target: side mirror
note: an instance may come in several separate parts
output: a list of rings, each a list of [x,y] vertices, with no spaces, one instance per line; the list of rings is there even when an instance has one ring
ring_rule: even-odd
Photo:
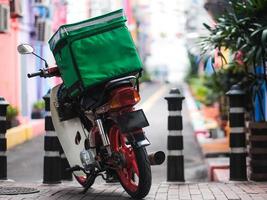
[[[34,51],[33,47],[27,44],[20,44],[17,48],[18,52],[21,54],[32,54]]]
[[[48,65],[45,59],[44,59],[38,55],[34,53],[34,48],[28,44],[21,44],[17,46],[17,49],[20,54],[32,54],[45,62],[45,67],[48,68]]]

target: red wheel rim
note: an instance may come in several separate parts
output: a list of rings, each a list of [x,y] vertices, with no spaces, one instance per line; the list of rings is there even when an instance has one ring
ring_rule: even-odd
[[[126,165],[119,169],[117,169],[117,173],[119,177],[119,178],[124,186],[125,187],[132,192],[134,192],[137,190],[138,186],[139,172],[134,151],[132,147],[131,146],[126,144],[127,139],[126,138],[122,133],[121,135],[119,128],[113,126],[110,132],[110,140],[113,151],[116,152],[122,153],[125,157],[126,163]]]

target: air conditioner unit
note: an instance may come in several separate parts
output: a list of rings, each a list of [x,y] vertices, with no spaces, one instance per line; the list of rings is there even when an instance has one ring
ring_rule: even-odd
[[[37,41],[46,42],[48,41],[52,34],[51,24],[48,20],[42,19],[38,19],[36,23],[36,39]]]
[[[10,0],[10,13],[12,18],[21,17],[22,17],[22,4],[21,0]]]
[[[8,32],[9,28],[10,15],[9,6],[7,5],[0,4],[0,32]]]

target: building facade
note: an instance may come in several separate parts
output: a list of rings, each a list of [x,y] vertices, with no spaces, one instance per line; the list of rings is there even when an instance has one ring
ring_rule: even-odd
[[[0,0],[0,13],[1,17],[0,24],[0,96],[2,96],[13,106],[18,108],[22,116],[30,116],[33,104],[42,97],[55,82],[55,80],[43,80],[39,78],[29,79],[27,77],[27,73],[38,71],[45,63],[32,55],[19,55],[17,51],[17,47],[19,44],[26,43],[30,44],[35,48],[35,53],[47,59],[48,63],[54,63],[53,58],[47,43],[53,32],[62,24],[66,23],[66,1],[60,0]]]
[[[35,72],[44,66],[44,62],[38,58],[32,55],[19,55],[16,48],[20,44],[26,43],[33,46],[36,54],[46,59],[51,66],[55,64],[53,56],[49,48],[48,41],[52,34],[57,30],[60,25],[68,23],[73,23],[122,8],[123,8],[128,19],[127,24],[136,43],[138,44],[136,12],[134,12],[137,0],[80,0],[78,4],[76,0],[0,0],[0,13],[1,17],[0,24],[0,96],[2,96],[13,106],[18,108],[22,116],[29,117],[34,103],[42,98],[51,87],[61,82],[60,79],[43,79],[38,77],[30,79],[27,78],[27,73]]]

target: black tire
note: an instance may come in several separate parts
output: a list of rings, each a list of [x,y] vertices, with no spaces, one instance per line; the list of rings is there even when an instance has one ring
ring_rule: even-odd
[[[133,198],[137,199],[141,199],[145,197],[149,192],[151,187],[152,178],[151,173],[151,168],[150,163],[148,159],[147,151],[146,151],[145,147],[139,147],[141,148],[134,149],[135,154],[138,167],[140,175],[139,177],[139,181],[137,190],[134,192],[130,191],[123,183],[120,179],[119,175],[118,177],[120,182],[123,187],[128,194]]]
[[[116,170],[117,176],[122,186],[129,195],[133,198],[137,199],[141,199],[145,197],[149,193],[151,186],[152,179],[151,174],[151,168],[146,149],[145,147],[135,148],[127,142],[127,138],[126,134],[122,134],[118,126],[114,125],[109,129],[109,137],[111,145],[111,148],[114,153],[118,153],[123,156],[121,166]]]

